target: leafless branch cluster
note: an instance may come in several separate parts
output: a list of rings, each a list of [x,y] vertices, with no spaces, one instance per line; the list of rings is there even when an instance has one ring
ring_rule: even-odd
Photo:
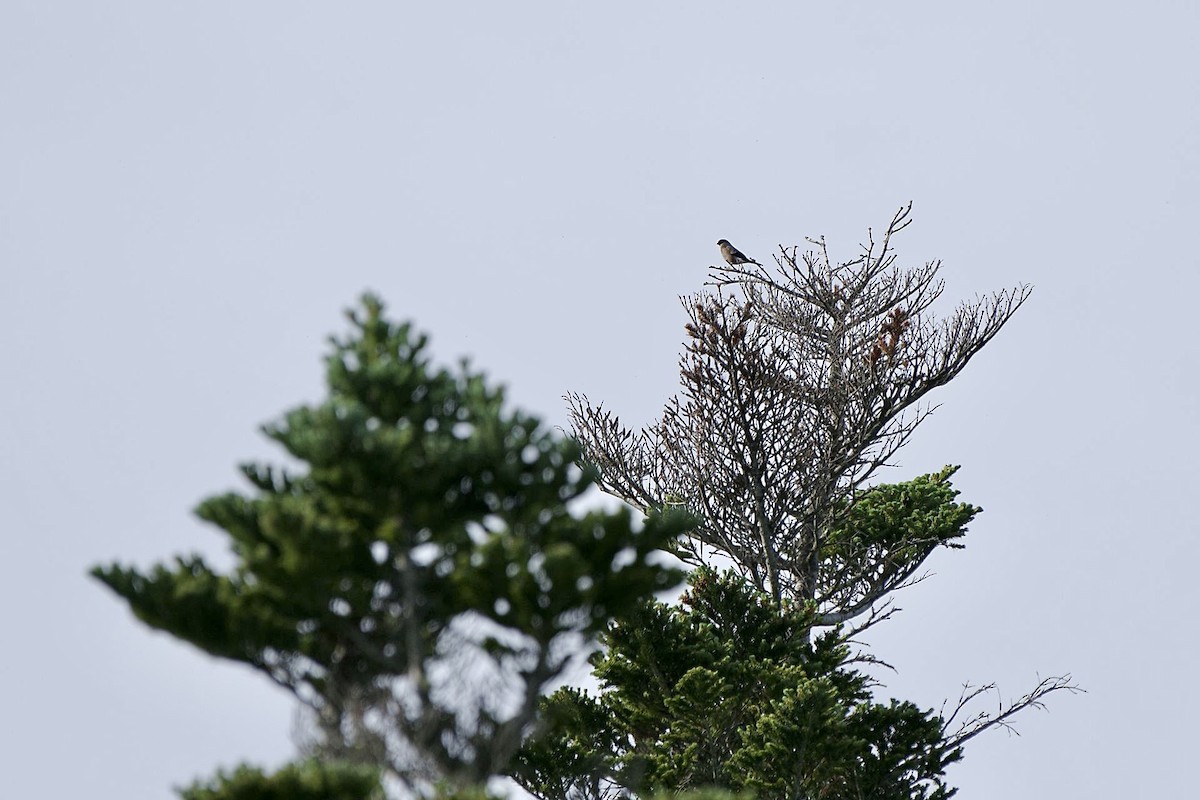
[[[981,733],[992,728],[1001,728],[1018,734],[1010,719],[1025,708],[1045,710],[1044,698],[1055,691],[1066,691],[1074,694],[1086,691],[1073,683],[1070,674],[1044,678],[1029,692],[1016,700],[1005,701],[994,683],[977,686],[965,683],[953,709],[946,715],[947,702],[942,705],[943,732],[950,747],[957,748]],[[989,694],[995,697],[996,706],[993,711],[983,710],[972,713],[967,709],[976,700]]]
[[[601,487],[641,510],[683,506],[703,520],[679,554],[692,563],[728,560],[759,588],[775,597],[817,602],[825,624],[838,624],[862,614],[889,593],[912,581],[922,562],[940,541],[921,537],[855,548],[850,536],[831,549],[828,538],[867,485],[932,410],[925,395],[953,379],[998,332],[1030,295],[1026,285],[962,304],[947,317],[935,317],[932,308],[943,292],[937,260],[915,268],[898,267],[892,238],[909,224],[910,207],[900,208],[879,240],[871,232],[857,259],[834,263],[823,239],[809,240],[816,249],[781,248],[773,269],[752,263],[712,268],[712,291],[681,298],[688,316],[686,349],[680,358],[681,393],[668,401],[660,419],[641,431],[627,428],[614,413],[578,394],[567,395],[575,436],[598,471]]]

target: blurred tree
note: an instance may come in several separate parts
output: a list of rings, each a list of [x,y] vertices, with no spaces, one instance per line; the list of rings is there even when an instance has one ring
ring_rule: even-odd
[[[374,765],[411,790],[479,786],[503,771],[536,724],[538,697],[613,616],[629,612],[651,593],[678,584],[680,573],[656,563],[651,554],[667,546],[692,522],[682,514],[652,514],[639,526],[627,510],[576,515],[567,506],[591,485],[592,477],[576,465],[578,449],[530,416],[505,410],[502,393],[464,365],[456,372],[430,367],[425,338],[385,319],[379,300],[367,295],[358,311],[350,312],[351,336],[335,340],[327,364],[328,399],[293,411],[264,431],[303,467],[293,470],[253,464],[241,467],[254,492],[223,494],[201,502],[197,514],[227,534],[237,563],[228,574],[219,573],[194,554],[147,571],[116,565],[95,568],[92,574],[126,600],[140,619],[218,656],[248,664],[290,691],[313,711],[312,751],[320,757]],[[228,793],[239,778],[219,784]]]

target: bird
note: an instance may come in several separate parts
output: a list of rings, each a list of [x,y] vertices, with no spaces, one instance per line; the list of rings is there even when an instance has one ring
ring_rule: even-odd
[[[725,239],[719,239],[717,243],[722,256],[727,263],[731,266],[748,263],[760,266],[759,262],[749,258],[732,245]]]

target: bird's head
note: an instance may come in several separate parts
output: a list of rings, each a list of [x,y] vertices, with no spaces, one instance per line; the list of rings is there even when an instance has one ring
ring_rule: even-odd
[[[729,246],[730,244],[728,240],[723,239],[719,239],[717,242],[718,247],[719,246]]]

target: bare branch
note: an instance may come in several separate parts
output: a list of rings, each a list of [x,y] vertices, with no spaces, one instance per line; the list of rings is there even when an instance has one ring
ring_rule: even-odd
[[[823,238],[810,239],[813,250],[781,247],[771,268],[751,263],[711,267],[709,284],[716,290],[680,298],[688,317],[686,347],[680,359],[681,391],[667,402],[660,419],[639,432],[625,427],[613,413],[578,394],[567,395],[573,429],[604,490],[643,510],[682,506],[703,520],[690,539],[679,546],[679,557],[696,564],[712,559],[731,562],[758,588],[774,597],[815,601],[822,612],[820,625],[840,624],[859,616],[908,582],[943,539],[914,533],[888,543],[856,546],[847,538],[831,549],[829,539],[876,476],[934,409],[925,396],[955,378],[1030,296],[1026,285],[962,304],[943,319],[932,311],[944,291],[939,260],[908,269],[898,265],[893,238],[911,223],[911,204],[901,207],[880,236],[870,230],[855,259],[835,263]]]
[[[977,686],[965,683],[955,706],[948,717],[945,713],[946,703],[942,706],[943,730],[950,748],[956,748],[988,729],[1002,728],[1019,735],[1010,720],[1017,713],[1028,708],[1045,710],[1044,698],[1055,691],[1066,691],[1073,694],[1087,691],[1072,682],[1072,677],[1068,674],[1041,679],[1033,689],[1019,698],[1005,702],[994,683]],[[968,715],[964,713],[971,702],[985,695],[994,695],[996,699],[995,712],[981,711]],[[964,716],[955,729],[951,730],[960,715]]]

